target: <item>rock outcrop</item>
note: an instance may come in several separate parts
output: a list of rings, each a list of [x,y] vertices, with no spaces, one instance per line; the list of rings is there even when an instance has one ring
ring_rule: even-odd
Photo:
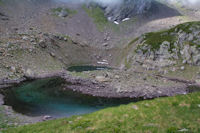
[[[153,67],[158,67],[169,66],[177,63],[178,60],[181,60],[183,64],[188,64],[200,66],[200,23],[198,22],[190,22],[192,23],[187,23],[179,25],[169,30],[155,33],[148,33],[144,35],[139,39],[135,58],[133,59],[137,62],[139,62],[142,64],[147,64],[152,66]]]

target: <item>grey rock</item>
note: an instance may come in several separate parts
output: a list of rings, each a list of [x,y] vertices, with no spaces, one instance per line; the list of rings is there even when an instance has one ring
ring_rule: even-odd
[[[23,36],[22,39],[27,41],[29,39],[28,36]]]
[[[189,45],[185,45],[183,50],[181,52],[183,59],[187,61],[187,63],[190,63],[191,55],[190,46]]]
[[[35,74],[31,69],[27,69],[24,74],[26,77],[34,77],[35,75]]]
[[[67,11],[63,9],[62,8],[61,12],[59,12],[58,16],[61,17],[67,17],[68,15]]]
[[[194,35],[191,33],[190,32],[188,39],[190,41],[192,41],[194,39]]]
[[[101,82],[106,82],[110,80],[104,76],[97,76],[95,77],[96,81]]]
[[[47,46],[44,40],[40,39],[42,40],[39,40],[39,46],[43,47],[41,48],[46,48]]]
[[[139,109],[137,105],[133,105],[132,108],[136,110],[138,110]]]
[[[52,52],[49,54],[53,57],[55,57],[55,54]]]
[[[48,115],[44,115],[46,116],[43,116],[42,120],[45,121],[51,119],[52,117]]]
[[[180,132],[188,132],[189,130],[185,128],[178,130]]]
[[[200,65],[200,53],[199,55],[193,56],[193,61],[194,65]]]
[[[151,4],[152,0],[123,0],[122,3],[118,4],[119,3],[115,4],[108,4],[102,5],[102,7],[105,11],[105,15],[106,15],[109,21],[113,21],[114,23],[114,21],[118,22],[121,21],[126,18],[130,18],[139,14],[143,14],[147,12],[147,10],[151,8]]]
[[[185,67],[183,66],[182,65],[180,69],[182,70],[185,70]]]
[[[16,68],[13,66],[11,66],[10,70],[11,68],[11,72],[15,73],[16,72]]]

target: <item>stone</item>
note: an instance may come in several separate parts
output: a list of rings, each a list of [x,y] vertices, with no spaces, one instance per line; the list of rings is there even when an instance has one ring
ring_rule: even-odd
[[[55,57],[55,54],[52,52],[49,54],[53,57]]]
[[[108,43],[103,43],[103,46],[106,46],[104,47],[108,46]]]
[[[26,70],[24,75],[27,77],[34,77],[35,76],[34,72],[30,69],[28,69]]]
[[[67,17],[68,15],[67,11],[63,9],[62,8],[61,12],[59,12],[58,16],[61,17]]]
[[[191,50],[191,54],[195,55],[200,54],[200,51],[195,47],[197,46],[193,46],[189,49]]]
[[[193,62],[195,66],[196,65],[200,66],[200,54],[192,57],[193,58]]]
[[[185,67],[183,66],[182,65],[180,69],[182,70],[185,70]]]
[[[2,48],[0,48],[0,56],[3,56],[5,52],[6,51]]]
[[[187,62],[188,61],[184,60],[183,59],[182,64],[186,64]]]
[[[168,59],[172,57],[169,51],[170,46],[170,42],[166,41],[164,41],[160,46],[159,52],[158,50],[157,53],[159,58]]]
[[[41,48],[46,48],[47,46],[44,40],[40,39],[42,40],[39,40],[39,46],[43,47]]]
[[[196,80],[195,81],[199,86],[200,84],[200,79],[198,79]]]
[[[189,130],[185,128],[178,130],[180,132],[188,132]]]
[[[132,108],[136,110],[138,110],[139,109],[137,105],[133,105]]]
[[[29,39],[27,36],[23,36],[22,39],[26,41]]]
[[[106,82],[110,80],[104,76],[97,76],[95,77],[96,81],[101,82]]]
[[[115,75],[115,79],[119,79],[121,77],[119,75]]]
[[[11,72],[15,73],[16,72],[16,68],[13,66],[11,66],[10,70],[11,68]]]
[[[52,117],[48,115],[44,115],[46,116],[43,116],[42,120],[45,121],[51,119]]]
[[[182,51],[181,52],[183,59],[187,61],[187,64],[189,62],[191,58],[191,54],[190,47],[189,45],[185,45]]]

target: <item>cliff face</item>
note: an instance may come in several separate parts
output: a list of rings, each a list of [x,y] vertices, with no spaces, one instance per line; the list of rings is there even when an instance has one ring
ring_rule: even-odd
[[[109,5],[103,5],[102,7],[105,11],[105,15],[107,16],[110,21],[120,21],[126,18],[129,18],[134,16],[137,15],[146,13],[150,8],[151,6],[152,0],[123,0],[123,2],[116,4],[112,5],[108,4]]]

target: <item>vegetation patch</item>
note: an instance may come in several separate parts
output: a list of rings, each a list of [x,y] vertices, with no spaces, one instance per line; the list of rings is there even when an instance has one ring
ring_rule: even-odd
[[[192,28],[198,28],[199,30],[200,26],[200,22],[199,21],[195,21],[193,22],[189,22],[181,24],[180,24],[169,30],[167,31],[170,32],[177,32],[183,30],[181,31],[185,31],[183,32],[190,34],[188,33],[192,33],[191,27]]]
[[[151,46],[151,50],[154,51],[155,51],[159,49],[161,44],[165,41],[168,41],[170,44],[170,49],[171,51],[174,47],[174,43],[176,40],[176,38],[173,34],[172,36],[169,32],[163,31],[159,31],[161,32],[152,32],[145,34],[146,41],[145,39],[145,44],[147,44]]]
[[[16,128],[11,128],[3,132],[6,133],[48,133],[62,133],[67,132],[72,133],[91,133],[114,132],[149,132],[170,133],[183,131],[188,132],[200,132],[200,92],[185,95],[181,95],[173,97],[164,98],[160,98],[152,100],[148,100],[121,106],[117,107],[108,108],[94,113],[81,116],[74,116],[70,118],[61,119],[55,120],[39,123],[32,125],[28,125]]]
[[[104,14],[103,10],[99,7],[92,6],[89,8],[88,8],[85,6],[83,6],[83,8],[91,18],[93,18],[94,23],[98,26],[97,27],[100,31],[104,30],[105,25],[107,25],[109,23],[107,19]]]
[[[119,29],[119,27],[111,22],[108,21],[104,14],[104,12],[100,7],[96,6],[92,6],[92,5],[89,7],[88,8],[85,4],[83,7],[83,8],[90,17],[94,19],[93,20],[97,27],[99,31],[102,31],[100,32],[104,31],[105,28],[110,28],[115,31],[118,31]]]

